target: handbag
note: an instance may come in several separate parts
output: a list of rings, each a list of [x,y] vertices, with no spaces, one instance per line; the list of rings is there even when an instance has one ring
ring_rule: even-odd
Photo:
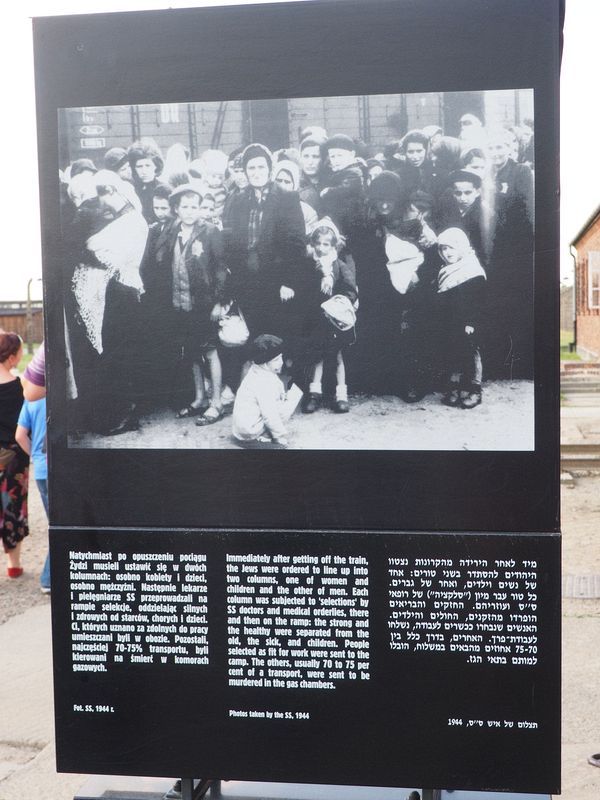
[[[12,449],[8,448],[0,447],[0,471],[2,471],[12,462],[16,455],[16,451]]]
[[[334,327],[341,331],[347,331],[354,327],[356,320],[356,312],[349,298],[343,295],[337,295],[333,296],[321,304],[321,308],[325,316]]]
[[[233,302],[224,313],[219,321],[219,340],[223,346],[232,348],[244,346],[249,339],[250,333],[240,308]]]

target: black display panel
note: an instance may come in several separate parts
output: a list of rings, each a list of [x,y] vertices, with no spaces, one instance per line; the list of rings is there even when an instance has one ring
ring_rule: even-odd
[[[559,506],[557,334],[559,1],[308,0],[298,3],[36,19],[34,23],[42,215],[49,424],[48,433],[57,752],[59,770],[103,774],[215,777],[220,779],[553,792],[559,789]],[[65,196],[65,176],[76,160],[90,158],[101,167],[106,151],[150,134],[164,149],[184,141],[194,160],[208,147],[225,150],[257,140],[274,150],[298,147],[302,129],[312,123],[380,148],[411,128],[439,127],[455,138],[465,114],[493,126],[524,126],[535,139],[525,171],[530,200],[516,217],[502,199],[510,184],[497,181],[493,263],[483,247],[489,297],[476,309],[483,330],[483,403],[440,404],[442,369],[432,367],[426,394],[415,403],[392,381],[407,350],[397,346],[416,309],[394,306],[400,290],[392,256],[375,248],[384,226],[368,227],[351,242],[357,274],[356,341],[347,352],[348,415],[325,409],[291,418],[287,449],[248,449],[240,444],[229,416],[204,429],[160,406],[159,376],[172,366],[162,347],[182,334],[168,314],[137,313],[152,283],[145,282],[134,303],[122,286],[139,230],[129,226],[115,206],[110,224],[86,232],[82,259],[74,256],[79,227]],[[140,430],[90,424],[89,418],[109,412],[116,398],[141,407]],[[415,344],[427,343],[433,364],[446,349],[438,306],[430,305],[418,323],[438,329]],[[114,185],[94,182],[93,200],[105,211]],[[371,294],[370,264],[392,282]],[[204,375],[215,383],[209,346],[202,351]],[[499,356],[492,346],[496,327],[506,335]],[[446,288],[438,273],[430,301]]]
[[[382,785],[431,785],[449,788],[555,792],[559,782],[559,537],[522,535],[227,531],[104,531],[53,530],[52,545],[54,645],[58,770],[151,775],[206,774],[238,779]]]
[[[552,531],[558,526],[556,350],[554,346],[557,262],[557,138],[558,2],[478,4],[465,0],[455,3],[306,3],[135,14],[51,18],[35,20],[41,184],[51,412],[51,493],[57,500],[52,510],[53,523],[62,525],[235,526],[377,529]],[[429,121],[434,96],[448,133],[456,134],[461,113],[474,110],[495,124],[526,119],[535,127],[535,234],[533,253],[523,255],[513,242],[503,264],[522,262],[526,288],[502,302],[489,290],[494,320],[521,319],[528,334],[515,363],[517,371],[531,359],[514,392],[510,379],[485,381],[491,362],[484,354],[484,403],[471,411],[443,408],[438,390],[411,406],[392,393],[385,401],[361,394],[361,370],[348,377],[352,413],[341,419],[323,410],[313,436],[285,452],[248,452],[232,445],[229,419],[201,432],[191,421],[142,423],[141,435],[97,437],[92,446],[71,436],[76,415],[71,404],[68,336],[73,313],[72,265],[61,216],[57,172],[77,156],[98,155],[110,144],[122,143],[118,107],[134,132],[159,132],[164,138],[177,115],[193,106],[200,126],[203,104],[240,106],[245,137],[260,134],[273,147],[281,143],[285,123],[293,146],[302,126],[314,118],[299,101],[352,98],[351,124],[343,109],[330,120],[330,131],[349,123],[366,139],[384,141],[409,124],[418,127]],[[363,278],[356,347],[348,352],[348,370],[379,362],[379,378],[397,369],[396,349],[389,337],[382,349],[366,344],[367,282]],[[120,369],[152,372],[154,343],[173,334],[169,325],[142,340],[142,355],[124,357]],[[117,363],[127,339],[118,323],[111,329]],[[136,321],[130,306],[112,302],[113,319]],[[510,104],[492,113],[486,98],[511,93]],[[104,407],[110,379],[92,390],[93,403]],[[275,106],[286,102],[298,110],[286,119]],[[386,134],[377,134],[377,114],[385,115]],[[222,58],[223,30],[231,46]],[[122,391],[115,377],[113,394]],[[310,426],[306,417],[295,424]]]

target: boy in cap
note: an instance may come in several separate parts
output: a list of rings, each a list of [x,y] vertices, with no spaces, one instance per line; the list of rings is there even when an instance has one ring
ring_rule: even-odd
[[[288,447],[286,424],[296,408],[302,394],[300,389],[293,384],[287,393],[279,376],[283,365],[283,339],[270,334],[261,334],[253,340],[251,349],[252,363],[237,392],[233,410],[233,436],[242,447],[283,448]]]
[[[451,197],[447,204],[446,213],[442,215],[441,223],[443,228],[454,227],[462,229],[467,235],[471,245],[475,251],[480,262],[485,266],[488,260],[487,256],[489,248],[485,246],[487,237],[484,236],[484,224],[485,220],[482,211],[481,193],[482,181],[480,175],[465,169],[460,169],[453,172],[448,176],[448,180]]]

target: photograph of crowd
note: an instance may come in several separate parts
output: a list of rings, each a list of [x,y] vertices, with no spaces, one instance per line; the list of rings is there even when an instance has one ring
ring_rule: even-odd
[[[534,448],[533,323],[534,149],[533,90],[511,90],[308,98],[60,109],[59,116],[60,201],[69,446],[88,448],[184,448],[410,450],[530,450]]]

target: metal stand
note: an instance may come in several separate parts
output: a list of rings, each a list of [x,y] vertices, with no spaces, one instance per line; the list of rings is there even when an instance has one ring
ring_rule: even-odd
[[[181,778],[181,796],[182,800],[201,800],[211,786],[213,780],[209,779],[199,779],[196,783],[196,779],[192,778]]]
[[[294,784],[266,782],[254,782],[230,780],[226,781],[205,779],[181,778],[173,786],[173,778],[162,778],[115,776],[91,776],[73,800],[403,800],[418,792],[420,800],[497,800],[551,800],[550,795],[527,793],[523,794],[475,791],[381,787],[336,786],[313,784]]]

